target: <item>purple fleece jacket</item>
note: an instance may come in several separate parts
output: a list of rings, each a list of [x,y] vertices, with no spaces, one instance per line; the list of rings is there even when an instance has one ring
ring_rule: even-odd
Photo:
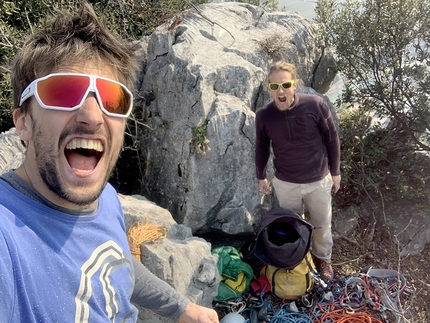
[[[321,180],[330,172],[332,176],[340,175],[340,143],[338,133],[329,108],[323,99],[316,95],[295,93],[294,102],[291,109],[287,111],[280,111],[273,101],[256,111],[256,146],[255,153],[256,175],[259,180],[266,178],[266,169],[270,154],[270,148],[272,147],[274,154],[275,175],[278,179],[289,182],[303,184]]]

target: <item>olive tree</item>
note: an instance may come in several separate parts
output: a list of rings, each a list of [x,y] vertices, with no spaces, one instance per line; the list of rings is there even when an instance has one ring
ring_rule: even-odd
[[[381,118],[389,118],[392,131],[402,132],[412,148],[430,150],[429,140],[430,112],[429,108],[430,86],[430,2],[426,0],[350,0],[338,4],[335,0],[319,0],[316,9],[316,21],[322,25],[324,47],[335,47],[339,71],[346,77],[345,102],[353,104],[361,109],[374,112]]]
[[[428,153],[430,149],[429,133],[430,121],[430,54],[429,50],[430,36],[430,2],[426,0],[347,0],[343,2],[332,0],[317,0],[315,21],[319,24],[321,32],[321,45],[323,49],[330,48],[335,52],[338,69],[345,83],[345,87],[341,96],[337,103],[340,113],[340,123],[342,147],[343,181],[343,202],[356,201],[370,197],[369,193],[389,192],[391,196],[408,198],[425,197],[428,193],[429,164]]]

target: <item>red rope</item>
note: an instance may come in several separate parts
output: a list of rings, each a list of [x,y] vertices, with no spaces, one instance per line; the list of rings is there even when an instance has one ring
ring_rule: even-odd
[[[346,323],[383,323],[383,322],[373,317],[369,314],[365,312],[356,312],[343,308],[339,308],[338,304],[334,303],[327,306],[321,306],[319,303],[317,306],[319,311],[321,311],[321,315],[317,315],[313,310],[310,314],[313,316],[313,323],[323,323],[327,322]]]

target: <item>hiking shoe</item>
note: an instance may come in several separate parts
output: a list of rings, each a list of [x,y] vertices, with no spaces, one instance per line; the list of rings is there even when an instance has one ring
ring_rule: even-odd
[[[315,258],[315,262],[316,268],[324,282],[329,283],[333,278],[333,269],[331,263]]]

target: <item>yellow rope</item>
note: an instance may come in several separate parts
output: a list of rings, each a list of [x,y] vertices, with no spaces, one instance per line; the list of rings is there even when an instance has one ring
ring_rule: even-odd
[[[141,222],[136,222],[129,228],[127,236],[130,248],[131,253],[137,260],[141,261],[141,253],[140,246],[143,242],[148,241],[152,241],[154,244],[157,239],[167,237],[167,228],[163,225],[156,225],[148,223],[148,218],[146,218],[144,226]]]

